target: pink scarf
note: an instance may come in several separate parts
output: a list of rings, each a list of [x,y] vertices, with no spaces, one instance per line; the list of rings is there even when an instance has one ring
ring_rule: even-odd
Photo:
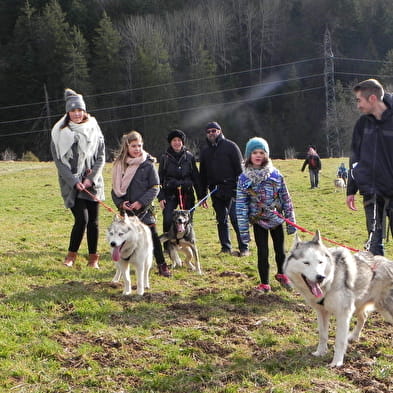
[[[127,192],[127,190],[135,174],[141,163],[145,161],[147,157],[147,152],[143,151],[141,156],[136,158],[128,157],[126,161],[127,168],[123,172],[123,166],[121,162],[117,162],[114,166],[112,172],[112,187],[115,194],[118,197],[124,196]]]

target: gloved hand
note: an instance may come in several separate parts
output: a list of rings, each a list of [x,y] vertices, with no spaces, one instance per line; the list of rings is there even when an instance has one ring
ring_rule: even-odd
[[[297,230],[297,228],[293,226],[289,225],[287,227],[287,234],[289,235],[294,234]]]

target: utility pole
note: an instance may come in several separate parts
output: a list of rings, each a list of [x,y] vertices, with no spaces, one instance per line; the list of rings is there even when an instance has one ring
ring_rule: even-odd
[[[324,36],[324,56],[325,60],[324,67],[324,75],[326,103],[326,125],[327,151],[328,157],[339,157],[340,153],[340,148],[339,133],[337,125],[337,115],[335,91],[334,70],[334,56],[332,51],[330,31],[326,25]]]

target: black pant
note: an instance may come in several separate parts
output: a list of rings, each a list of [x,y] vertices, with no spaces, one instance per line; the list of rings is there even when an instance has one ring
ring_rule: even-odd
[[[374,195],[363,195],[363,203],[365,212],[367,229],[369,238],[366,247],[373,255],[384,255],[384,248],[383,239],[386,235],[384,226],[386,225],[387,220],[389,220],[391,233],[393,233],[393,199],[386,198]]]
[[[71,209],[74,219],[74,224],[71,233],[68,251],[72,252],[76,252],[78,251],[84,235],[86,229],[89,254],[97,254],[97,248],[99,232],[99,225],[98,219],[99,205],[97,202],[76,198],[75,204]]]
[[[241,240],[237,220],[236,213],[235,198],[231,197],[218,197],[213,194],[211,197],[214,210],[215,210],[217,223],[218,233],[219,238],[221,245],[221,250],[226,251],[231,250],[231,244],[229,228],[228,217],[229,216],[232,225],[235,231],[237,238],[239,248],[240,252],[248,249],[248,245]]]
[[[154,224],[150,224],[149,227],[151,232],[153,243],[153,252],[157,265],[160,265],[166,262],[163,254],[162,246],[157,232],[156,225]]]
[[[275,253],[275,258],[277,266],[277,270],[278,274],[283,274],[283,265],[285,260],[284,239],[284,234],[283,225],[279,225],[278,227],[269,230],[264,228],[257,224],[254,224],[253,226],[258,258],[258,268],[260,279],[262,284],[269,284],[269,259],[268,236],[269,231],[273,241],[273,245]]]

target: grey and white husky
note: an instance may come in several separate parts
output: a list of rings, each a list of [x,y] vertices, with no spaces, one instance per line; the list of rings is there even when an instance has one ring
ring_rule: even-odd
[[[152,266],[153,254],[153,246],[151,232],[148,226],[142,223],[138,217],[129,216],[121,217],[116,215],[107,231],[107,238],[108,242],[112,248],[112,259],[116,262],[117,268],[116,273],[112,281],[118,283],[123,276],[124,284],[123,295],[131,295],[130,264],[135,268],[137,284],[137,295],[144,295],[144,289],[150,287],[149,278],[149,273]]]
[[[393,323],[393,262],[381,256],[374,256],[367,252],[360,252],[353,254],[343,247],[327,248],[323,245],[319,231],[311,241],[302,242],[296,237],[293,247],[287,256],[284,266],[284,270],[296,289],[303,295],[308,304],[316,310],[319,330],[319,343],[317,349],[312,355],[321,357],[327,353],[328,331],[330,315],[334,315],[336,319],[336,335],[333,360],[330,364],[331,367],[342,367],[348,341],[357,340],[365,323],[369,311],[375,310],[381,313],[389,323]],[[349,334],[350,322],[354,313],[357,318],[357,323],[352,332]]]
[[[199,257],[198,250],[196,246],[195,233],[192,225],[190,212],[186,210],[174,210],[172,216],[172,222],[169,231],[160,236],[160,242],[168,242],[168,251],[174,267],[178,266],[182,266],[182,261],[178,254],[179,251],[185,254],[185,262],[189,264],[190,268],[194,271],[196,270],[198,274],[202,274]],[[195,265],[192,262],[194,259]]]

